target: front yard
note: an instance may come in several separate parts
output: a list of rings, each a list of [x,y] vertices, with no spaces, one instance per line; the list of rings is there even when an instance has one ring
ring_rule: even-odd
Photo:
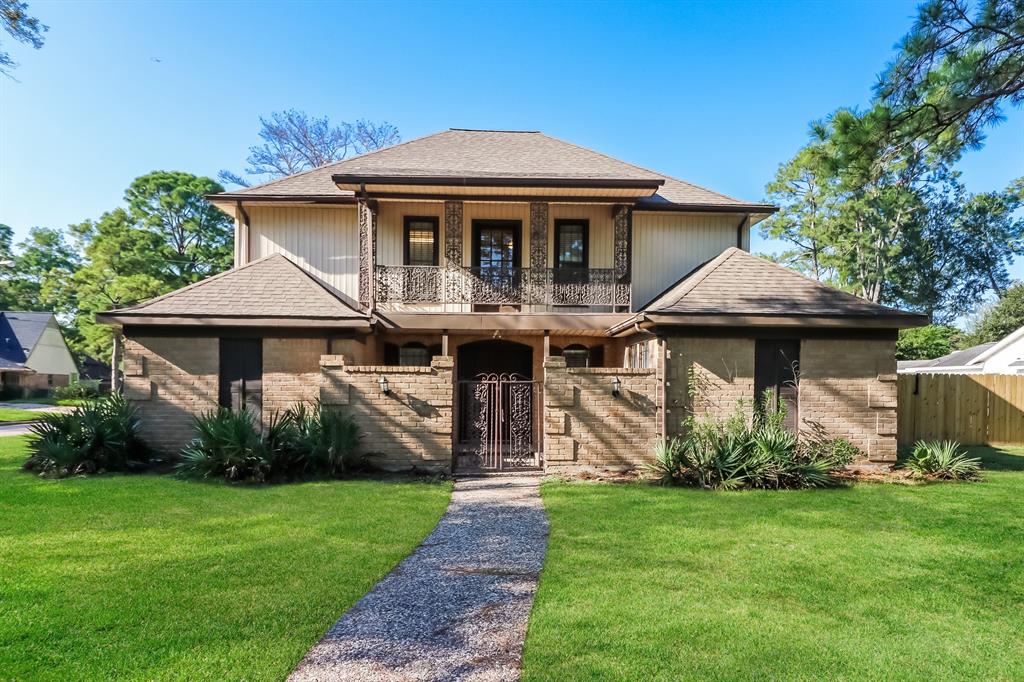
[[[551,524],[550,544],[526,643],[523,677],[528,680],[611,679],[1024,679],[1024,456],[980,448],[987,470],[984,483],[917,486],[862,484],[848,489],[819,491],[717,493],[636,485],[548,483],[541,489]]]
[[[38,419],[41,415],[41,411],[16,408],[4,407],[0,407],[0,423],[30,421]]]
[[[546,483],[541,490],[551,525],[550,543],[524,651],[525,680],[624,679],[1024,679],[1024,451],[978,450],[987,465],[984,483],[921,485],[861,484],[840,490],[716,493],[638,484]],[[447,504],[449,485],[361,480],[261,487],[185,482],[163,475],[113,476],[46,481],[18,470],[25,454],[22,438],[0,438],[0,679],[281,679],[346,608],[362,596],[431,530]]]
[[[407,482],[345,481],[262,487],[182,482],[167,476],[103,476],[50,481],[19,471],[25,452],[22,438],[0,438],[0,679],[281,679],[346,608],[360,598],[431,530],[443,512],[451,489],[445,485]]]

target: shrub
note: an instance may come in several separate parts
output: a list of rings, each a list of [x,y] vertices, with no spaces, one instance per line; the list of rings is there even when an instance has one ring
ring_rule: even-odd
[[[766,488],[771,489],[824,487],[838,482],[833,473],[847,464],[858,451],[847,440],[820,440],[807,444],[799,443],[795,435],[785,428],[785,407],[774,407],[767,395],[749,425],[739,410],[725,421],[688,419],[685,424],[686,436],[657,443],[654,462],[646,467],[660,483],[697,486],[712,489]]]
[[[932,442],[918,441],[906,463],[906,467],[919,476],[925,478],[948,480],[976,480],[980,478],[981,464],[979,459],[968,457],[966,452],[961,449],[961,445],[955,441]]]
[[[358,452],[359,430],[352,418],[337,411],[324,409],[317,401],[312,407],[300,405],[280,415],[273,415],[264,429],[249,411],[233,412],[223,409],[196,418],[197,435],[183,451],[177,470],[180,476],[190,478],[222,478],[229,481],[274,482],[316,477],[338,478],[357,468],[361,462]]]
[[[295,426],[295,449],[304,454],[307,462],[307,470],[311,473],[317,473],[331,477],[339,477],[362,465],[362,458],[359,452],[359,427],[352,418],[339,410],[324,409],[320,402],[316,401],[310,409],[303,403],[288,412]]]
[[[98,381],[88,381],[80,380],[65,386],[59,386],[53,387],[50,391],[51,396],[56,399],[61,400],[86,399],[99,396]]]
[[[31,454],[25,465],[26,469],[45,475],[58,477],[62,476],[109,471],[137,471],[147,468],[151,452],[139,435],[139,423],[136,411],[123,397],[116,395],[75,408],[72,412],[43,414],[38,421],[30,427],[29,449]]]
[[[263,482],[282,473],[282,469],[287,469],[291,458],[289,432],[293,427],[287,418],[272,417],[265,432],[261,432],[252,414],[246,410],[235,412],[222,408],[195,419],[197,435],[182,452],[182,458],[177,467],[178,473],[185,477],[198,478],[223,478],[230,481],[242,481]]]
[[[0,386],[0,400],[15,400],[23,398],[25,394],[24,390],[21,386],[7,384]]]

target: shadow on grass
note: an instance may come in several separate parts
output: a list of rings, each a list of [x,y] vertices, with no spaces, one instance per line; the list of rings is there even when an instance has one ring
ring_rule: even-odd
[[[1011,449],[988,446],[967,446],[970,456],[981,458],[983,468],[992,471],[1024,471],[1024,455],[1017,448]]]

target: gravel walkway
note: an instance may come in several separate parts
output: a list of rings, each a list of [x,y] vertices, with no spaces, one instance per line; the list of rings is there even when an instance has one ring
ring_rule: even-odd
[[[507,476],[457,480],[448,510],[434,530],[418,548],[356,604],[331,629],[296,668],[288,680],[470,680],[477,682],[518,679],[526,626],[546,548],[548,525],[538,491],[539,477]]]

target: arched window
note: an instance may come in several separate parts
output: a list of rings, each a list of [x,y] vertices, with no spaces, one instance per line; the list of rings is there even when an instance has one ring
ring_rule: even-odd
[[[399,350],[399,366],[429,366],[431,358],[430,351],[424,344],[417,342],[410,342],[403,345]]]
[[[581,344],[572,344],[565,347],[562,352],[562,355],[565,359],[567,367],[573,368],[588,367],[590,362],[590,350]]]

